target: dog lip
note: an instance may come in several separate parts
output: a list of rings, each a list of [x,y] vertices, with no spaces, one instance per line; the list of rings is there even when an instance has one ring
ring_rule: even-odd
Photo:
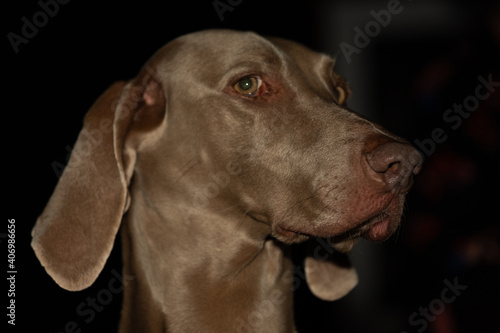
[[[356,241],[360,236],[371,241],[376,242],[387,239],[392,233],[390,230],[390,215],[385,209],[378,212],[352,228],[338,235],[329,237],[331,244],[333,247],[337,244],[342,247],[344,243],[350,246],[349,242],[353,240]]]
[[[287,243],[298,243],[306,240],[314,236],[299,231],[293,230],[290,229],[282,226],[283,225],[276,224],[273,229],[273,236],[279,240],[284,242]]]
[[[324,236],[314,235],[309,234],[287,228],[277,224],[274,228],[274,236],[279,240],[283,241],[287,243],[296,243],[304,241],[311,238],[325,238],[329,245],[335,250],[339,252],[346,253],[350,252],[353,248],[359,238],[359,234],[355,235],[328,236]]]
[[[340,234],[332,235],[326,235],[306,233],[302,231],[278,224],[274,225],[273,231],[277,236],[277,238],[283,238],[290,240],[318,237],[327,238],[331,244],[330,245],[335,248],[338,247],[347,249],[340,252],[348,252],[356,242],[359,237],[365,238],[375,242],[383,240],[391,234],[389,231],[389,214],[384,210],[375,214],[353,228]]]
[[[278,233],[284,236],[289,237],[293,237],[299,235],[300,233],[296,231],[293,231],[287,228],[283,227],[279,225],[276,225],[275,230]]]
[[[292,237],[299,236],[303,236],[312,237],[312,235],[308,234],[298,231],[287,228],[284,227],[280,225],[276,225],[275,230],[276,232],[281,234],[285,236],[294,236]]]
[[[366,222],[366,226],[361,234],[362,237],[371,240],[369,241],[377,242],[382,241],[388,238],[392,233],[390,229],[390,225],[391,223],[389,214],[385,211],[382,211],[371,218]]]
[[[311,238],[326,238],[332,247],[341,252],[350,252],[360,236],[374,242],[384,241],[391,236],[397,224],[394,218],[396,212],[392,212],[390,205],[386,205],[373,213],[370,217],[366,218],[360,222],[353,224],[353,228],[336,233],[331,233],[326,230],[318,230],[310,229],[306,231],[280,223],[277,223],[272,226],[273,236],[279,240],[289,243],[296,243]]]

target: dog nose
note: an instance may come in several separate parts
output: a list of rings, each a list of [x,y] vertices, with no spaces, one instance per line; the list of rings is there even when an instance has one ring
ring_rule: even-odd
[[[420,171],[423,159],[419,151],[409,144],[397,142],[388,142],[378,146],[366,154],[366,160],[371,170],[370,175],[377,180],[383,182],[391,190],[397,187],[402,191],[408,191],[412,185],[413,179],[413,175],[415,175]]]

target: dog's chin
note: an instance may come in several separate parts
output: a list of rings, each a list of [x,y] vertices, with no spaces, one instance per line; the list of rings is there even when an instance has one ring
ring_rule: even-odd
[[[332,248],[340,252],[350,252],[360,237],[367,239],[374,242],[380,242],[386,240],[396,231],[399,226],[401,214],[394,212],[391,213],[386,210],[384,210],[363,221],[358,223],[354,223],[355,227],[343,232],[336,234],[329,234],[322,230],[315,232],[305,232],[297,228],[290,227],[283,224],[277,224],[272,227],[272,236],[278,240],[286,244],[299,243],[303,242],[311,238],[325,238]]]

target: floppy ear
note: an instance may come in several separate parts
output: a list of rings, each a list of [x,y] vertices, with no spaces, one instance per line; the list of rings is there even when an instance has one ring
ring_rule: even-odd
[[[323,300],[330,301],[336,300],[344,296],[348,293],[357,285],[358,281],[357,273],[351,264],[349,259],[345,253],[337,252],[323,239],[317,239],[317,242],[312,239],[308,245],[308,252],[305,261],[305,272],[308,285],[312,293],[317,297]]]
[[[144,71],[133,81],[128,83],[122,82],[114,83],[94,104],[85,117],[83,128],[79,135],[68,163],[48,203],[32,231],[32,246],[39,260],[56,283],[67,290],[81,290],[91,285],[100,273],[111,251],[123,215],[129,207],[128,186],[132,175],[135,162],[135,153],[133,145],[128,144],[129,138],[135,134],[147,133],[163,119],[165,108],[165,98],[160,85],[149,72]]]

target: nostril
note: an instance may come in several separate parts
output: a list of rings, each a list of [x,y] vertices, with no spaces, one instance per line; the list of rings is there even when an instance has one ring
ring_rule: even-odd
[[[399,169],[400,164],[404,161],[404,145],[397,143],[387,143],[379,146],[374,149],[366,155],[367,161],[372,170],[378,173],[384,173],[390,171],[396,171],[393,169]]]
[[[366,160],[368,165],[373,172],[371,172],[371,176],[376,179],[382,181],[388,185],[407,187],[411,184],[411,176],[419,172],[422,162],[422,158],[419,152],[410,145],[397,142],[389,142],[378,146],[366,154]]]
[[[400,167],[401,167],[401,163],[402,162],[398,161],[389,164],[387,170],[385,172],[396,174],[399,173]]]

